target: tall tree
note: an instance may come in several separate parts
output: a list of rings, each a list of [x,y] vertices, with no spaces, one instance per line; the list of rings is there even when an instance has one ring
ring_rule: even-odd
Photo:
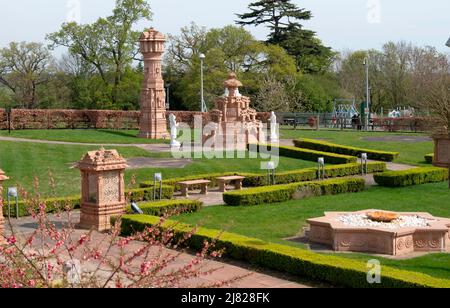
[[[151,20],[152,14],[149,5],[146,0],[116,0],[116,5],[111,16],[98,19],[94,24],[80,25],[73,22],[63,24],[60,31],[48,35],[47,39],[51,41],[52,47],[63,46],[69,48],[69,52],[80,57],[85,61],[95,67],[100,75],[105,85],[111,85],[111,99],[113,103],[117,103],[119,86],[126,71],[138,54],[138,40],[141,32],[133,31],[133,26],[143,20]]]
[[[279,45],[285,49],[288,53],[296,58],[298,69],[304,72],[311,73],[317,73],[326,71],[330,68],[334,54],[330,48],[323,46],[322,42],[317,38],[315,32],[303,28],[302,22],[310,20],[313,17],[311,11],[300,8],[290,0],[260,0],[249,5],[250,12],[243,14],[237,14],[239,19],[236,23],[243,26],[251,25],[256,26],[265,25],[271,30],[266,43]]]
[[[9,46],[0,50],[0,83],[12,91],[16,101],[20,107],[27,108],[36,108],[38,104],[38,88],[50,80],[53,58],[48,49],[40,43],[12,42]]]

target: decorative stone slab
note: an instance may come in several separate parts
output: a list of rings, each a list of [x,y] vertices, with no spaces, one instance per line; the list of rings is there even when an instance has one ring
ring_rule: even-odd
[[[347,252],[359,252],[392,255],[397,256],[410,254],[414,252],[450,252],[450,219],[446,218],[435,217],[428,213],[397,213],[401,216],[416,216],[428,220],[428,227],[402,227],[392,228],[367,226],[355,227],[344,224],[340,218],[346,215],[355,214],[366,214],[377,210],[366,210],[352,213],[346,212],[326,212],[324,217],[312,219],[307,221],[310,226],[309,241],[330,246],[336,251]]]

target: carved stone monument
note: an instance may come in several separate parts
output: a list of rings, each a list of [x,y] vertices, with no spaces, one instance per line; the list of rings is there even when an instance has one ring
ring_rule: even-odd
[[[276,112],[271,112],[270,123],[270,128],[271,132],[270,141],[273,143],[279,142],[278,129],[277,117],[275,113]]]
[[[143,55],[144,65],[144,80],[141,95],[141,103],[140,130],[139,137],[150,139],[161,139],[170,138],[167,131],[166,112],[166,96],[163,77],[162,79],[162,57],[165,47],[165,35],[151,28],[141,34],[140,43],[140,50]]]
[[[82,183],[81,216],[79,227],[92,230],[101,231],[109,230],[111,227],[110,221],[111,217],[123,215],[125,209],[126,201],[125,196],[124,173],[127,166],[126,161],[116,150],[111,150],[99,149],[101,150],[88,152],[76,166],[81,171]]]
[[[2,182],[9,179],[5,174],[3,170],[0,169],[0,212],[0,244],[1,244],[5,243],[4,236],[3,237],[4,231],[4,225],[3,206],[3,202],[2,198],[3,194]]]
[[[204,134],[203,138],[203,142],[212,144],[216,147],[225,149],[231,146],[236,149],[245,149],[248,143],[256,143],[264,141],[264,135],[262,131],[262,123],[256,119],[257,113],[254,109],[250,108],[250,99],[240,94],[239,88],[243,86],[234,73],[230,73],[228,79],[224,82],[225,88],[225,94],[216,100],[216,109],[210,112],[210,116],[213,122],[217,124],[211,134]]]

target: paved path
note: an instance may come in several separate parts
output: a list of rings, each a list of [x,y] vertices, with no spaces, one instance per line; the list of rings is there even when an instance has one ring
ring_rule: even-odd
[[[227,287],[236,288],[309,288],[312,284],[309,282],[300,282],[298,277],[287,275],[272,271],[256,269],[243,262],[239,262],[226,259],[218,259],[205,261],[203,270],[214,269],[215,271],[209,275],[196,278],[184,282],[182,286],[189,287],[201,287],[214,285],[215,283],[234,280],[236,278],[241,278],[226,285]],[[32,233],[37,227],[35,220],[29,217],[12,220],[15,231],[24,235]],[[168,269],[175,269],[180,268],[189,262],[195,257],[188,253],[181,253],[174,262],[170,263]],[[108,242],[108,235],[102,233],[94,232],[92,236],[92,241],[93,245],[98,245],[101,251],[103,244],[106,249]],[[49,215],[49,220],[59,228],[61,228],[67,223],[67,219],[59,217],[55,215]],[[132,253],[145,245],[141,242],[132,242],[127,248],[127,253]],[[83,269],[88,271],[96,268],[98,264],[92,263],[83,264]],[[73,238],[77,239],[88,231],[83,230],[76,230]],[[79,221],[79,211],[73,212],[71,221],[75,222]],[[112,250],[111,257],[119,259],[121,252]],[[165,249],[164,253],[170,255],[178,255],[177,251]],[[137,260],[136,264],[132,264],[132,266],[139,266],[144,260]],[[155,251],[151,251],[150,255],[160,253],[156,248]],[[108,271],[102,273],[106,279]]]

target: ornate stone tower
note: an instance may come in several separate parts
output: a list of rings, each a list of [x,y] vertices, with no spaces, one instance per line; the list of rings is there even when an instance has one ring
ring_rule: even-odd
[[[122,215],[125,211],[126,204],[124,178],[125,168],[127,167],[125,159],[115,150],[111,150],[99,149],[101,150],[88,152],[76,166],[81,171],[82,183],[81,213],[80,224],[80,228],[91,229],[101,231],[109,230],[111,228],[110,221],[111,217]]]
[[[166,96],[163,78],[162,77],[162,57],[165,47],[164,45],[166,40],[163,34],[151,28],[141,34],[140,43],[140,50],[144,57],[144,80],[141,95],[141,104],[140,131],[139,137],[151,139],[155,139],[170,138],[167,131],[166,112]]]
[[[4,243],[5,242],[4,239],[3,235],[4,229],[4,223],[3,210],[2,205],[3,207],[3,202],[2,198],[3,194],[2,182],[9,179],[1,169],[0,170],[0,245]]]

